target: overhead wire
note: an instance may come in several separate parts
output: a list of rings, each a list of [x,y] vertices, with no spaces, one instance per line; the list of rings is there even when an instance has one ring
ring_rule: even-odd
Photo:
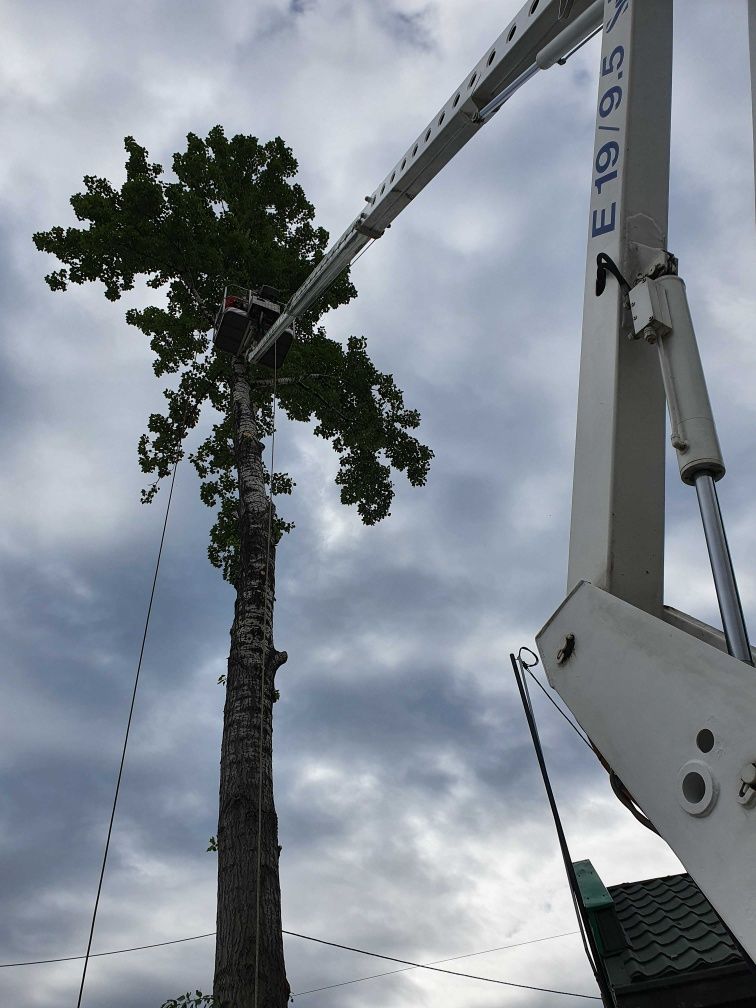
[[[90,953],[90,958],[114,955],[150,949],[188,942],[215,936],[217,932],[209,932],[192,936],[144,945],[100,952]],[[516,947],[549,941],[577,934],[577,930],[543,937],[451,957],[435,960],[433,964],[481,955]],[[84,955],[78,955],[37,960],[23,961],[8,963],[0,963],[0,968],[10,968],[72,961],[84,959]],[[281,930],[284,935],[291,935],[316,942],[322,941],[314,937]],[[357,980],[352,980],[347,983],[360,982]],[[373,953],[366,952],[365,954],[372,956]],[[394,972],[403,972],[406,970],[399,970]],[[391,974],[378,974],[382,976]],[[407,969],[417,968],[412,966]]]
[[[180,454],[174,462],[170,480],[168,497],[151,586],[132,693],[113,800],[92,916],[77,1002],[77,1008],[81,1008],[81,1004],[89,960],[92,956],[91,949],[113,828],[133,716],[137,691],[142,667],[147,637],[170,511],[178,466],[181,459]],[[181,418],[182,428],[186,421],[189,409],[188,403]],[[196,351],[192,363],[196,362],[199,351]]]
[[[91,952],[89,958],[108,956],[178,944],[214,936],[217,932],[211,932],[198,935],[139,946],[100,952]],[[23,961],[8,963],[0,963],[0,968],[8,968],[48,964],[80,960],[86,957],[82,955],[44,959],[40,960]]]
[[[292,932],[286,931],[285,933],[291,936],[307,939],[324,945],[362,954],[410,967],[428,970],[434,972],[515,988],[595,1000],[602,1000],[594,995],[543,987],[469,974],[443,969],[437,966],[425,964],[367,951],[366,950],[316,938]]]
[[[139,655],[130,704],[115,790],[92,916],[77,1002],[77,1008],[81,1006],[88,964],[91,956],[91,948],[113,828],[114,819],[122,780],[126,752],[130,733],[139,681],[157,581],[170,511],[179,459],[175,460],[172,472],[168,496],[152,582]]]
[[[505,945],[470,953],[448,957],[422,964],[422,968],[443,963],[482,955],[543,942],[563,937],[577,935],[577,930],[554,935]],[[340,982],[299,992],[292,996],[296,997],[353,984],[373,979],[394,975],[412,970],[419,967],[411,966],[406,966],[397,970],[393,970]]]

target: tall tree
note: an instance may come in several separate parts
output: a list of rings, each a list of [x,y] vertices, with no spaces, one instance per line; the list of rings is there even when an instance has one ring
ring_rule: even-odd
[[[141,277],[161,295],[153,305],[126,311],[126,321],[150,339],[156,376],[178,375],[165,391],[166,411],[151,415],[137,449],[142,470],[155,478],[142,494],[147,503],[184,452],[186,435],[196,426],[205,403],[214,411],[211,431],[189,456],[198,475],[201,500],[217,512],[208,547],[209,560],[236,589],[224,709],[218,830],[218,899],[214,1004],[220,1008],[284,1008],[288,995],[282,946],[277,824],[272,777],[272,708],[278,694],[275,675],[288,656],[273,645],[276,543],[291,526],[274,511],[273,495],[291,493],[294,483],[288,474],[267,471],[260,441],[273,429],[273,387],[270,370],[212,351],[208,334],[225,284],[274,286],[285,296],[295,290],[324,254],[328,233],[313,225],[314,211],[295,179],[298,162],[280,137],[263,144],[250,135],[227,138],[219,125],[204,139],[189,133],[185,151],[175,154],[170,177],[131,136],[126,138],[126,179],[119,190],[104,178],[89,176],[70,202],[82,227],[55,228],[33,235],[38,249],[54,254],[64,266],[45,277],[52,291],[64,291],[70,283],[103,282],[105,297],[114,302]],[[393,495],[392,470],[402,471],[413,486],[424,484],[433,453],[408,432],[419,426],[419,412],[407,408],[392,376],[378,372],[367,354],[364,339],[351,337],[345,347],[328,338],[317,322],[322,313],[351,299],[356,293],[346,272],[299,322],[297,338],[276,378],[278,405],[292,421],[315,421],[314,433],[331,442],[339,457],[338,482],[342,503],[356,505],[361,520],[370,526],[388,515]]]

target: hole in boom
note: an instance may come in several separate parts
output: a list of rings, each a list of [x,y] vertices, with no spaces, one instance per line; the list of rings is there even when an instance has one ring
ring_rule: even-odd
[[[707,727],[699,731],[696,737],[696,743],[700,751],[704,753],[708,753],[713,749],[714,743],[714,737],[712,732]]]
[[[692,805],[696,805],[700,804],[704,797],[706,792],[706,784],[702,775],[696,771],[691,771],[685,775],[682,785],[683,794],[686,800]]]

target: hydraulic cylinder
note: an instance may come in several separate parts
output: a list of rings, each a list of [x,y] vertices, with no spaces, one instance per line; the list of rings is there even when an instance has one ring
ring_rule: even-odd
[[[753,664],[746,626],[714,482],[724,475],[725,469],[683,281],[679,276],[669,274],[657,279],[646,278],[629,291],[629,298],[635,333],[657,346],[670,419],[672,444],[676,452],[682,481],[696,489],[728,652],[746,663]]]
[[[676,452],[682,481],[692,486],[699,473],[708,473],[716,482],[725,474],[725,468],[687,299],[684,281],[679,276],[668,275],[655,280],[646,280],[631,291],[631,305],[636,326],[643,322],[642,334],[656,342],[670,417],[672,444]],[[651,309],[651,317],[647,322],[641,311],[646,307],[647,291]]]

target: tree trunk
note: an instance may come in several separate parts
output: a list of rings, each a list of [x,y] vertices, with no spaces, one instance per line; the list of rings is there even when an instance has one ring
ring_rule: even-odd
[[[234,361],[231,391],[235,455],[239,486],[240,549],[236,603],[228,665],[221,758],[218,834],[218,897],[214,995],[216,1008],[286,1008],[289,992],[283,955],[277,819],[274,802],[272,774],[272,711],[276,672],[288,656],[273,649],[275,545],[268,546],[269,506],[254,407],[250,398],[250,386],[245,363]]]

